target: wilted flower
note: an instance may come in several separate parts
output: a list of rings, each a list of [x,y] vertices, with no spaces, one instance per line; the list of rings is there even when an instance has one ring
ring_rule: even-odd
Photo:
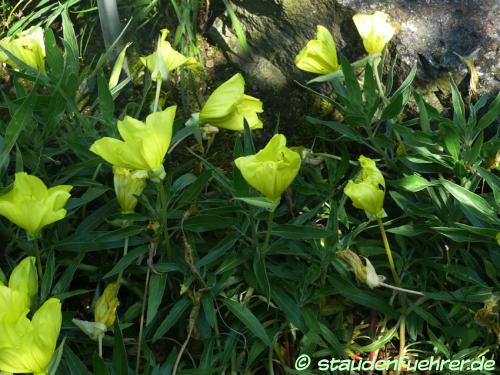
[[[10,276],[8,285],[10,289],[15,290],[27,295],[32,302],[38,293],[38,276],[35,264],[37,258],[33,257],[26,257],[15,267]]]
[[[161,112],[156,112],[147,116],[145,123],[131,117],[127,116],[121,121],[118,121],[118,130],[123,140],[107,137],[102,138],[98,140],[90,147],[90,151],[98,155],[111,164],[116,167],[120,167],[132,170],[141,170],[148,171],[153,179],[162,179],[166,176],[163,164],[163,160],[168,150],[171,140],[176,109],[176,106],[171,106]]]
[[[353,15],[353,20],[358,31],[363,40],[363,44],[366,52],[370,54],[375,53],[381,53],[394,34],[394,28],[387,22],[388,16],[385,12],[376,11],[373,15],[359,14]]]
[[[119,283],[110,283],[105,289],[102,295],[97,300],[94,310],[94,322],[75,319],[72,320],[75,325],[79,327],[82,331],[92,339],[100,342],[108,329],[112,327],[116,318],[116,310],[119,305],[119,301],[117,297],[119,289]]]
[[[369,260],[365,257],[366,267],[363,263],[360,257],[355,253],[348,249],[336,253],[337,257],[345,261],[351,268],[354,273],[357,280],[367,285],[371,289],[372,289],[381,285],[385,278],[382,276],[377,274],[375,269]]]
[[[137,197],[141,195],[145,187],[148,176],[147,172],[143,170],[132,171],[126,168],[113,166],[114,182],[114,187],[116,196],[122,211],[122,213],[129,213],[134,212],[137,202]]]
[[[244,120],[246,120],[250,129],[255,129],[262,128],[262,121],[258,118],[257,113],[263,112],[262,103],[259,99],[244,94],[245,84],[243,77],[239,72],[232,77],[217,88],[209,97],[203,107],[199,115],[200,122],[203,124],[209,124],[221,128],[232,130],[240,131],[244,130]]]
[[[302,70],[309,72],[321,74],[326,74],[334,72],[340,69],[338,62],[335,43],[332,34],[324,27],[318,24],[316,39],[310,40],[295,58],[295,64]]]
[[[151,78],[155,81],[159,78],[166,81],[168,78],[169,72],[183,65],[188,68],[193,69],[198,68],[199,64],[194,58],[185,56],[173,49],[170,43],[165,39],[170,31],[164,28],[161,32],[161,36],[158,41],[157,50],[153,53],[147,56],[139,58],[144,66],[152,73]]]
[[[45,73],[45,49],[43,35],[43,29],[40,27],[34,27],[20,33],[17,37],[8,37],[0,40],[0,62],[5,62],[16,69],[20,68],[5,51],[7,51],[25,64],[35,69],[40,69],[41,72]]]
[[[484,306],[476,312],[474,318],[477,323],[487,328],[491,331],[495,333],[500,338],[500,322],[499,318],[500,308],[499,302],[500,300],[500,295],[496,294],[492,294],[488,299],[484,301]]]
[[[48,189],[38,177],[32,176],[24,172],[16,172],[13,188],[8,192],[0,197],[0,214],[25,230],[32,237],[37,237],[40,233],[43,227],[64,218],[67,211],[63,208],[70,197],[71,185],[60,185]]]
[[[242,175],[249,184],[264,195],[270,202],[279,202],[282,194],[289,186],[293,181],[298,173],[301,163],[301,159],[299,154],[286,147],[286,139],[284,135],[275,134],[265,147],[256,154],[237,158],[235,161],[237,168],[241,171]]]
[[[112,327],[115,321],[116,317],[116,310],[119,305],[119,301],[117,297],[119,289],[119,283],[110,283],[105,289],[102,295],[98,299],[95,306],[94,315],[95,322],[103,324],[108,328]]]
[[[354,207],[365,210],[370,215],[374,217],[382,217],[384,212],[383,207],[383,203],[385,195],[385,181],[383,176],[379,169],[376,166],[375,161],[362,155],[358,159],[362,168],[361,172],[354,181],[350,180],[344,189],[344,193],[352,200]]]
[[[19,297],[19,292],[0,285],[0,371],[12,373],[32,373],[41,375],[47,373],[48,366],[53,356],[61,326],[62,317],[60,300],[51,297],[36,311],[31,320],[26,317],[29,309]]]

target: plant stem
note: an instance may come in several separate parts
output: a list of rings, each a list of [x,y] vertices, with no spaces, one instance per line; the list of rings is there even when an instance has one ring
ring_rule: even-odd
[[[157,78],[156,85],[156,90],[155,99],[154,103],[153,112],[157,112],[158,111],[159,99],[161,92],[162,80],[161,78]]]
[[[399,358],[397,359],[401,360],[404,356],[405,352],[405,326],[406,328],[405,321],[405,316],[404,313],[401,317],[401,320],[399,330]],[[400,370],[398,365],[398,368],[396,372],[396,375],[400,375]]]
[[[389,101],[385,95],[385,91],[382,85],[378,72],[378,66],[382,58],[378,57],[373,60],[373,71],[379,92],[379,95],[382,100],[386,105],[389,104]]]
[[[38,239],[34,238],[36,239],[33,239],[33,246],[36,258],[37,268],[39,279],[42,280],[43,278],[43,271],[41,259],[41,254],[38,242]]]
[[[125,237],[125,241],[123,251],[123,256],[124,258],[127,254],[128,253],[129,237],[127,237],[129,236]],[[123,277],[123,270],[121,270],[118,277],[117,282],[120,285],[122,281]]]
[[[381,281],[380,285],[385,287],[388,288],[402,292],[415,295],[424,296],[424,293],[417,291],[412,290],[398,287],[382,282]]]
[[[103,335],[99,335],[98,338],[98,349],[99,357],[102,358],[103,354]]]
[[[144,321],[147,299],[148,290],[150,275],[150,267],[148,263],[145,283],[144,287],[143,300],[140,320],[140,324],[137,344],[138,344],[137,354],[136,361],[136,367],[135,369],[137,374],[139,373],[140,363],[141,358],[142,342],[144,325]]]
[[[274,214],[274,210],[273,210],[269,212],[269,214],[267,222],[267,229],[265,239],[262,250],[262,254],[264,255],[266,254],[268,250],[269,244],[272,228]]]
[[[377,221],[379,226],[383,241],[387,254],[392,274],[398,288],[393,288],[401,291],[410,292],[409,290],[401,288],[401,283],[396,271],[390,247],[382,220],[378,216]],[[405,337],[406,331],[405,318],[407,311],[406,306],[403,301],[402,313],[400,322],[399,333],[399,359],[402,359],[404,357],[405,347]],[[399,375],[400,373],[399,369],[396,371],[396,375]],[[418,292],[410,291],[414,294],[421,294]]]
[[[164,238],[167,257],[171,257],[171,249],[169,237],[168,224],[168,219],[167,202],[164,183],[162,182],[159,187],[160,193],[161,220],[162,228],[163,226],[163,236]]]
[[[397,287],[401,287],[400,281],[398,275],[397,275],[390,247],[382,220],[378,216],[377,220],[380,230],[384,245],[386,251],[390,266],[392,274],[393,277],[396,283]]]

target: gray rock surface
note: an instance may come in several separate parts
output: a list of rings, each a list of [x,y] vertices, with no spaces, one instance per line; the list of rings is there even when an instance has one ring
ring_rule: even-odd
[[[391,53],[399,55],[398,76],[403,77],[415,62],[418,66],[417,81],[422,90],[435,91],[444,90],[441,78],[449,72],[453,72],[456,80],[460,81],[468,75],[468,69],[456,54],[467,56],[476,51],[475,65],[479,75],[479,94],[499,92],[500,83],[499,78],[500,65],[498,57],[499,41],[500,9],[498,0],[393,0],[379,1],[343,0],[233,0],[232,4],[239,20],[246,31],[252,54],[250,58],[245,55],[232,29],[230,20],[224,15],[218,17],[209,31],[211,38],[224,52],[229,60],[234,63],[264,89],[281,90],[296,79],[302,81],[313,76],[297,70],[293,62],[297,53],[315,34],[316,25],[321,24],[332,30],[339,51],[353,61],[363,56],[363,47],[351,17],[357,12],[385,11],[398,30],[391,44]]]

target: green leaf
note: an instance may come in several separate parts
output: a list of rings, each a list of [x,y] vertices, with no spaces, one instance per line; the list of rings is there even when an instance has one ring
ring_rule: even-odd
[[[441,328],[442,324],[442,323],[429,312],[429,309],[424,308],[420,306],[409,301],[408,301],[410,308],[426,322],[435,327]]]
[[[122,70],[125,59],[126,53],[127,48],[133,43],[127,43],[118,56],[113,67],[110,77],[108,86],[110,91],[111,90],[117,85],[119,80],[120,74]]]
[[[112,96],[102,69],[98,71],[98,100],[100,111],[107,127],[109,135],[115,135],[116,133],[114,124],[115,120],[114,115],[114,104]]]
[[[78,42],[74,30],[73,25],[69,17],[67,8],[62,13],[63,39],[64,44],[66,48],[66,61],[70,64],[71,70],[75,72],[78,71],[79,59],[79,55]]]
[[[172,328],[179,320],[191,305],[191,301],[187,297],[183,297],[178,301],[175,304],[169,311],[168,315],[166,317],[155,332],[153,336],[153,342],[158,340]]]
[[[153,321],[156,316],[162,301],[166,285],[166,280],[167,276],[165,273],[160,275],[153,273],[150,280],[148,296],[146,325],[148,325]]]
[[[424,292],[425,297],[436,300],[440,301],[457,302],[476,303],[480,303],[486,300],[491,297],[492,293],[492,288],[489,288],[474,286],[470,287],[465,287],[454,291],[434,292]]]
[[[305,330],[305,325],[303,316],[301,308],[297,304],[291,296],[278,286],[273,286],[272,291],[272,299],[283,311],[288,320],[296,327],[303,331]]]
[[[228,14],[237,37],[244,51],[249,54],[250,50],[247,41],[244,29],[237,16],[233,9],[233,8],[228,0],[223,0],[227,13]]]
[[[361,137],[357,131],[351,127],[339,122],[333,121],[328,121],[322,120],[308,116],[306,116],[306,121],[314,125],[318,125],[317,124],[326,126],[336,131],[345,136],[349,139],[357,141],[361,141]]]
[[[385,345],[396,335],[399,324],[394,324],[394,326],[389,330],[381,337],[379,338],[375,341],[370,344],[364,346],[360,346],[356,344],[350,346],[353,350],[362,352],[366,353],[368,352],[372,352],[381,348]]]
[[[262,325],[252,312],[244,305],[238,302],[234,301],[230,299],[222,299],[224,305],[228,308],[230,312],[236,316],[244,325],[247,328],[257,337],[261,339],[266,345],[270,347],[272,346],[272,342]]]
[[[400,94],[392,98],[391,101],[384,109],[382,113],[381,120],[386,120],[391,119],[399,115],[401,112],[403,108],[403,94]]]
[[[128,375],[128,369],[127,354],[121,330],[117,321],[115,321],[114,328],[114,334],[113,353],[112,357],[113,373],[115,375]]]
[[[43,270],[43,277],[40,290],[40,299],[42,302],[46,300],[50,294],[52,287],[55,274],[56,270],[56,261],[54,251],[50,250],[48,253],[46,263]],[[34,240],[37,241],[39,240]]]
[[[242,201],[252,206],[265,209],[269,211],[274,211],[279,204],[279,202],[275,203],[270,202],[264,197],[235,197],[235,201],[236,200]]]
[[[47,371],[48,375],[56,375],[63,355],[66,338],[67,337],[64,337],[61,343],[54,353],[53,357],[52,358]]]
[[[417,192],[422,190],[430,186],[434,186],[440,183],[438,181],[430,182],[424,178],[416,174],[414,175],[407,176],[395,181],[391,181],[391,185],[397,186],[402,188],[411,192]]]
[[[410,71],[410,72],[399,88],[397,89],[391,97],[391,103],[393,98],[395,98],[400,94],[406,95],[405,94],[405,93],[409,88],[415,77],[417,69],[417,65],[415,64]]]
[[[475,130],[476,136],[482,131],[492,124],[494,121],[498,122],[500,114],[500,94],[498,94],[490,105],[487,112],[478,120],[477,126]]]
[[[471,208],[475,212],[481,215],[482,218],[488,221],[499,222],[496,214],[491,207],[491,206],[485,199],[478,195],[458,185],[447,180],[441,179],[441,183],[449,193],[453,195],[458,202],[462,205]]]
[[[413,94],[416,100],[419,110],[419,120],[422,131],[426,133],[430,133],[431,131],[429,116],[427,110],[424,99],[423,99],[421,95],[415,92]]]
[[[98,353],[94,351],[93,358],[93,375],[109,375],[109,371],[105,363],[101,357],[99,357]]]
[[[453,79],[450,74],[450,83],[452,95],[452,101],[454,113],[454,118],[461,129],[465,129],[466,125],[464,103],[461,95]]]
[[[327,230],[313,227],[302,225],[283,224],[285,225],[277,225],[273,226],[272,233],[273,235],[287,239],[297,240],[316,239],[321,239],[329,237],[333,235],[332,232]]]
[[[90,373],[83,363],[78,357],[71,349],[68,345],[64,349],[63,359],[66,366],[71,374],[77,374],[86,375],[90,374]]]
[[[6,128],[3,142],[0,145],[0,170],[1,170],[7,167],[7,162],[9,158],[9,154],[16,143],[18,138],[23,130],[32,119],[33,108],[35,104],[36,93],[37,89],[37,84],[36,82],[29,96],[23,100],[22,104],[15,112],[12,116]]]
[[[444,134],[444,141],[446,148],[455,161],[459,160],[460,156],[461,144],[461,138],[459,133],[456,127],[448,126],[441,124],[441,129]]]
[[[139,257],[148,251],[147,247],[138,247],[129,252],[124,256],[120,258],[120,259],[109,272],[102,277],[105,279],[118,274],[123,271]]]
[[[361,106],[362,102],[362,98],[361,91],[357,78],[348,60],[343,56],[341,56],[341,65],[345,80],[345,82],[351,103],[352,107],[357,108],[362,112]]]
[[[442,343],[440,339],[432,332],[430,328],[428,328],[428,332],[430,337],[431,342],[438,351],[444,354],[446,358],[450,359],[450,353],[448,349],[445,345],[446,344]]]

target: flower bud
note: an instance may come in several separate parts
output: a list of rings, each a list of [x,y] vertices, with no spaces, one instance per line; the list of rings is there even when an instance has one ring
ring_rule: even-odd
[[[362,169],[355,181],[350,180],[344,189],[344,193],[352,200],[354,207],[365,210],[369,217],[382,217],[384,213],[383,207],[383,203],[385,195],[385,181],[383,176],[379,169],[377,168],[374,160],[365,157],[361,154],[359,161]]]
[[[147,171],[141,170],[131,171],[128,169],[121,167],[113,167],[114,179],[114,187],[116,196],[122,211],[122,213],[129,213],[134,212],[137,202],[137,197],[141,195],[145,187],[148,176]]]
[[[94,312],[95,322],[103,324],[108,328],[112,327],[115,321],[116,317],[116,310],[119,305],[119,301],[117,297],[119,289],[119,283],[110,283],[105,289],[102,295],[98,299],[96,303]]]

